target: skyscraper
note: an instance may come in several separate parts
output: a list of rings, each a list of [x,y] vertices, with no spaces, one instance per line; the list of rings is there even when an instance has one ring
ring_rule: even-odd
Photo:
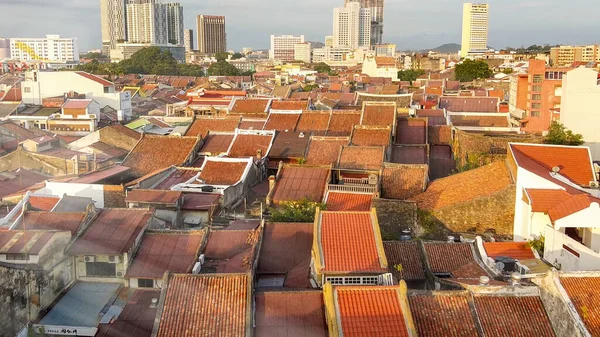
[[[168,44],[167,14],[166,7],[157,0],[130,0],[126,6],[127,16],[127,22],[128,42],[136,43]]]
[[[488,40],[489,8],[489,4],[481,4],[465,3],[463,6],[462,42],[461,49],[461,57],[465,57],[471,52],[483,52],[487,50]]]
[[[334,8],[333,29],[333,34],[334,38],[333,43],[333,47],[348,47],[352,49],[355,49],[359,47],[369,47],[371,38],[370,33],[370,20],[371,22],[370,11],[368,8],[361,8],[359,2],[349,2],[342,8]]]
[[[270,60],[271,59],[287,62],[294,61],[295,59],[295,45],[305,43],[304,35],[295,36],[293,35],[271,35],[271,47],[269,53]]]
[[[168,40],[169,44],[184,45],[184,32],[183,7],[178,3],[165,3],[167,23]]]
[[[104,54],[109,55],[111,49],[115,49],[118,41],[123,41],[127,39],[126,29],[125,0],[100,0],[101,20],[102,50]]]
[[[185,29],[184,32],[184,44],[186,52],[192,51],[194,49],[193,36],[194,36],[193,32],[195,32],[191,29]]]
[[[226,51],[226,41],[225,20],[225,16],[198,15],[197,20],[198,34],[197,47],[199,52],[209,54],[213,54]]]
[[[383,30],[384,8],[384,0],[345,0],[345,4],[352,2],[358,2],[362,8],[369,8],[371,20],[370,25],[370,44],[372,45],[383,44]]]

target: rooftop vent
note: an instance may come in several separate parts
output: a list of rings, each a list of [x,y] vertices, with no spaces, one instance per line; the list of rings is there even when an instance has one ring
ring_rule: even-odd
[[[560,172],[560,167],[556,166],[552,168],[552,172],[555,173],[555,174]]]
[[[299,137],[300,138],[304,138],[305,136],[306,135],[302,132],[300,132]]]
[[[156,298],[152,298],[151,301],[150,308],[157,308],[158,304],[158,299]]]
[[[513,286],[517,286],[521,285],[521,280],[522,278],[520,274],[516,272],[513,272],[511,275],[511,285]]]
[[[447,238],[447,242],[450,243],[454,243],[455,241],[455,237],[453,236],[448,236]]]
[[[480,276],[479,280],[479,284],[482,286],[484,286],[488,285],[490,280],[489,277],[485,276]]]

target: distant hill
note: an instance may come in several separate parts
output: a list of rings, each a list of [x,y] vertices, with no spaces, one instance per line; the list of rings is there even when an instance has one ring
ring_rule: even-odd
[[[307,42],[311,43],[311,48],[322,48],[326,45],[324,43],[320,42],[315,42],[309,41]]]
[[[426,53],[430,51],[432,51],[444,54],[458,53],[459,52],[461,48],[461,44],[451,43],[447,43],[432,49],[425,49],[418,51],[421,53]]]

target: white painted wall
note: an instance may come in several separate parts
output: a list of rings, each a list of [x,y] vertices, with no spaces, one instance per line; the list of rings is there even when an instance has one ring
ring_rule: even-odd
[[[89,184],[66,183],[60,182],[47,182],[45,188],[37,191],[35,195],[52,195],[61,197],[65,194],[72,196],[91,198],[95,203],[95,207],[100,208],[104,208],[104,198],[103,185]]]

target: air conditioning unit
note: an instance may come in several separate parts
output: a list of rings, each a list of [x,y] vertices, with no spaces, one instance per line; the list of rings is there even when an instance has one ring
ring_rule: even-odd
[[[123,277],[123,272],[117,272],[116,275],[118,277]]]
[[[204,264],[205,260],[205,256],[204,254],[200,254],[198,260],[200,264]]]
[[[201,270],[201,265],[203,265],[199,262],[196,262],[192,270],[192,274],[199,274]]]
[[[108,261],[110,263],[115,264],[120,262],[120,257],[118,256],[109,256]]]
[[[85,256],[84,259],[85,262],[95,262],[95,256]]]

